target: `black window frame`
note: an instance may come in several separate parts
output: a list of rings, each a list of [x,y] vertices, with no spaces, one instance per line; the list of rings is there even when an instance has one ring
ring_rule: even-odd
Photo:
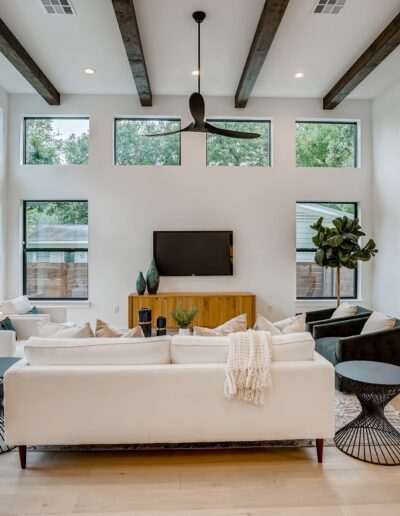
[[[22,150],[23,154],[22,159],[22,164],[28,166],[53,166],[57,167],[62,166],[89,166],[89,147],[88,150],[88,159],[87,163],[81,164],[74,164],[70,163],[62,164],[42,164],[26,163],[26,142],[27,138],[26,131],[26,120],[44,120],[48,119],[53,120],[88,120],[89,124],[89,139],[90,137],[90,116],[58,116],[44,115],[42,116],[23,116],[23,141]]]
[[[295,156],[296,168],[315,168],[319,169],[334,168],[340,169],[353,168],[359,168],[360,164],[359,133],[359,129],[360,123],[356,119],[355,121],[347,120],[342,121],[337,119],[331,120],[328,119],[324,120],[300,119],[296,119],[295,122],[296,126],[295,137]],[[351,167],[341,167],[309,166],[305,166],[297,165],[297,123],[323,124],[327,124],[350,125],[355,126],[355,130],[353,135],[354,147],[355,150],[354,155],[354,165]]]
[[[136,167],[150,166],[171,167],[177,167],[182,165],[182,142],[181,133],[179,133],[179,163],[172,165],[155,165],[133,164],[121,164],[116,162],[117,152],[116,153],[117,135],[117,121],[150,121],[154,120],[158,121],[162,121],[179,122],[180,130],[182,127],[182,122],[181,118],[177,117],[161,117],[157,116],[151,117],[138,117],[120,116],[118,117],[114,117],[113,130],[113,165],[123,167],[127,166]]]
[[[27,252],[52,252],[52,250],[48,248],[30,248],[27,246],[26,229],[26,205],[29,203],[41,202],[46,203],[53,203],[84,202],[88,205],[90,201],[83,199],[50,199],[44,200],[31,199],[23,201],[23,239],[22,243],[23,257],[23,295],[27,295]],[[89,298],[89,260],[88,263],[88,269],[87,273],[88,279],[88,295],[85,297],[60,297],[56,298],[52,297],[33,297],[29,296],[29,300],[42,301],[79,301],[86,302]],[[86,248],[58,248],[54,251],[63,252],[86,252],[89,258],[89,244]]]
[[[330,203],[343,204],[347,204],[354,205],[354,218],[358,218],[358,202],[350,201],[296,201],[296,216],[297,214],[297,204],[323,204]],[[354,270],[353,296],[339,296],[343,299],[358,299],[358,268],[357,266]],[[338,298],[335,296],[297,296],[296,292],[296,300],[333,300]],[[306,252],[316,252],[316,248],[297,248],[296,244],[296,257],[297,253]],[[296,240],[297,238],[297,223],[296,225]],[[296,288],[297,286],[297,273],[296,275]],[[297,258],[296,260],[296,266],[297,264]]]
[[[268,158],[269,162],[269,165],[252,165],[247,167],[243,165],[239,165],[233,166],[239,168],[239,167],[248,168],[272,168],[273,164],[272,163],[272,120],[267,118],[263,119],[247,118],[215,118],[211,117],[206,119],[206,122],[210,122],[211,124],[214,122],[244,122],[242,123],[251,122],[264,123],[268,124],[269,128],[268,137],[268,144],[269,154]],[[210,165],[208,162],[208,140],[206,137],[206,167],[222,167],[224,166],[229,167],[229,165]]]

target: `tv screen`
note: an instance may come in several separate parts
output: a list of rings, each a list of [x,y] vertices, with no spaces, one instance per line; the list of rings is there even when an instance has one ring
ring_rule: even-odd
[[[233,254],[232,239],[233,235],[232,231],[154,231],[153,236],[153,253],[157,268],[161,276],[190,276],[197,275],[202,276],[233,275],[233,266],[232,262]]]

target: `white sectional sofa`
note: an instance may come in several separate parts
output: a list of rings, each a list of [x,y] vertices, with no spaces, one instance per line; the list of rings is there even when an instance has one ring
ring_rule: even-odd
[[[11,320],[16,331],[4,330],[0,332],[0,357],[13,356],[23,356],[23,348],[29,338],[33,336],[37,336],[37,321],[40,320],[46,322],[64,323],[67,319],[67,312],[65,306],[40,306],[40,314],[8,315],[4,315],[0,314],[0,319],[7,317]]]
[[[26,445],[55,445],[216,442],[300,439],[317,439],[318,460],[322,461],[322,439],[334,437],[334,370],[331,364],[314,351],[314,342],[310,334],[273,337],[272,389],[268,391],[265,405],[257,406],[240,401],[227,400],[223,396],[228,339],[224,337],[162,337],[146,339],[73,339],[60,340],[37,338],[30,339],[25,348],[26,357],[8,370],[5,376],[5,405],[6,441],[11,445],[19,445],[21,466],[26,467]]]

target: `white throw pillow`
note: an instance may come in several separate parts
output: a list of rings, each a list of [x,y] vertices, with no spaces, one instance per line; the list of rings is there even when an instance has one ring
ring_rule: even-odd
[[[27,296],[22,296],[17,298],[9,300],[2,301],[2,311],[4,315],[26,314],[26,313],[33,308]]]
[[[170,364],[170,348],[171,336],[162,336],[164,337],[146,338],[141,339],[107,338],[73,339],[56,339],[33,337],[26,344],[24,350],[27,361],[30,365],[49,365],[53,366],[64,365],[137,365]]]
[[[71,326],[67,324],[47,323],[42,322],[38,320],[38,336],[46,338],[89,338],[94,336],[89,323],[85,323],[84,325],[80,326]]]
[[[306,317],[306,313],[304,313],[299,315],[279,321],[273,323],[276,328],[283,334],[298,333],[305,331]]]
[[[282,335],[282,331],[275,326],[275,324],[270,321],[265,317],[259,314],[258,313],[257,318],[255,324],[253,328],[254,330],[259,331],[267,331],[271,333],[271,335]]]
[[[357,307],[346,302],[344,302],[339,305],[333,313],[331,317],[331,319],[346,317],[352,316],[356,314],[357,312]]]
[[[396,322],[396,318],[389,317],[379,312],[373,312],[367,320],[363,328],[362,327],[361,335],[380,331],[392,329]]]

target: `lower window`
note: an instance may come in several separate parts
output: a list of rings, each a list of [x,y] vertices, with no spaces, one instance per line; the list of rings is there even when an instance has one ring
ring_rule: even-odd
[[[84,300],[88,299],[88,201],[24,201],[23,277],[23,291],[30,299],[69,299]]]
[[[335,279],[336,269],[321,267],[315,263],[314,258],[316,249],[312,241],[315,232],[309,226],[323,216],[325,225],[331,225],[334,218],[346,216],[353,219],[357,217],[357,203],[329,203],[297,202],[296,208],[296,299],[306,299],[310,298],[319,299],[328,299],[336,297]],[[341,297],[350,299],[357,298],[357,268],[353,270],[341,268]]]

